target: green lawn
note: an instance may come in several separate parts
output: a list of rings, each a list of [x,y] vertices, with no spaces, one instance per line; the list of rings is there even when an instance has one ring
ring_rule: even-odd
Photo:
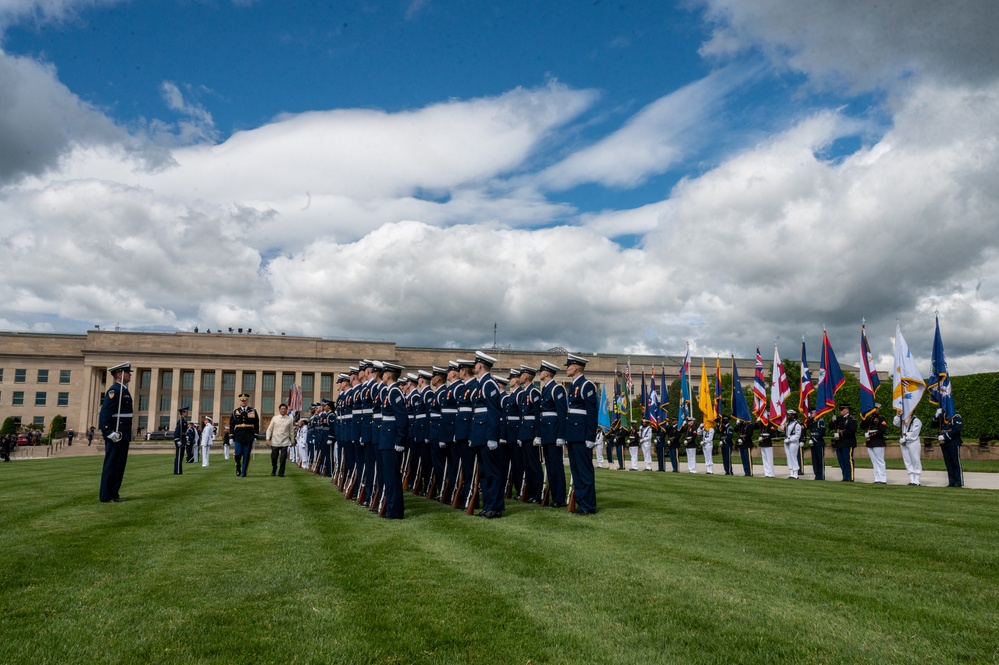
[[[405,521],[384,521],[344,501],[327,481],[294,468],[284,479],[273,478],[260,455],[245,479],[236,478],[229,463],[188,467],[180,478],[172,475],[172,455],[132,455],[118,505],[98,503],[99,458],[22,461],[0,466],[3,565],[0,575],[0,663],[479,663],[996,662],[999,658],[999,492],[699,475],[597,472],[599,514],[587,518],[512,502],[502,520],[481,520],[408,495]]]

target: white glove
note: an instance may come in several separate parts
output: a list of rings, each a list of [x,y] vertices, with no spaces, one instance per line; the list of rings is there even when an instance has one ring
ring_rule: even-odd
[[[541,439],[540,437],[536,437],[533,442],[533,445],[536,446],[541,446],[542,444]]]
[[[938,408],[935,413],[934,416],[934,418],[939,418],[942,414],[942,408]]]
[[[835,433],[834,434],[834,439],[838,439],[840,438],[840,434],[841,433],[837,432]]]
[[[865,434],[865,439],[870,439],[871,437],[871,433],[870,431],[866,431]]]
[[[595,447],[596,443],[595,441],[586,441],[586,445],[588,449],[591,449]]]
[[[938,440],[939,441],[943,442],[945,439],[946,438],[942,435],[937,436]]]
[[[899,415],[895,415],[893,419],[893,423],[895,427],[900,426],[900,417]]]
[[[395,451],[401,453],[405,452],[405,448],[403,446],[399,446],[398,445],[394,446]]]
[[[743,439],[741,438],[739,438],[738,441],[739,444],[743,444]]]
[[[500,439],[499,442],[500,444],[505,445],[507,444],[507,440],[503,439]]]
[[[906,443],[906,439],[903,437],[902,436],[899,440],[900,444],[904,444],[903,445]]]
[[[495,441],[487,441],[487,446],[490,451],[494,451],[498,449],[498,443]]]
[[[110,433],[107,438],[111,441],[115,443],[119,442],[122,437],[121,433],[117,431],[113,431],[115,432]]]
[[[556,446],[560,447],[564,447],[566,443],[564,439],[556,439]]]
[[[443,449],[446,447],[446,442],[442,441],[439,442],[439,446],[442,450]]]

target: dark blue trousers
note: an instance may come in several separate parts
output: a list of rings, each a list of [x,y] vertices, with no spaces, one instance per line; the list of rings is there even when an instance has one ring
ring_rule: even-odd
[[[734,475],[732,460],[732,444],[722,444],[721,447],[722,460],[725,475]]]
[[[235,442],[235,459],[237,467],[237,474],[243,477],[246,477],[251,455],[253,444],[252,442],[246,443]]]
[[[947,471],[948,475],[948,486],[959,487],[963,487],[963,471],[960,459],[960,450],[961,444],[945,442],[941,444],[941,450]]]
[[[551,504],[556,507],[563,507],[566,503],[566,483],[564,467],[563,449],[553,443],[542,446],[551,498]]]
[[[403,457],[393,449],[379,451],[380,457],[380,466],[383,485],[384,498],[386,506],[385,518],[402,519],[404,515],[404,500],[400,467]]]
[[[119,492],[122,482],[128,455],[129,441],[125,440],[113,443],[105,439],[105,455],[102,472],[99,494],[100,502],[106,502],[119,498]]]
[[[817,444],[813,443],[811,447],[811,456],[813,471],[816,480],[824,480],[825,459],[825,443]]]
[[[483,445],[471,449],[477,456],[480,479],[480,490],[482,497],[482,506],[484,511],[502,512],[501,499],[503,483],[500,478],[501,473],[498,464],[498,454],[499,450],[491,451]]]
[[[672,472],[677,473],[679,472],[678,464],[678,449],[672,446],[668,448],[671,467]]]
[[[841,448],[835,448],[837,459],[843,475],[842,481],[850,482],[854,482],[854,463],[853,459],[854,447],[843,447]]]
[[[572,478],[577,510],[591,512],[596,510],[596,502],[594,473],[591,450],[586,446],[585,442],[567,442],[570,471]]]
[[[744,472],[744,476],[753,476],[753,467],[751,453],[751,449],[748,445],[740,447],[739,451]]]
[[[540,502],[542,497],[544,478],[544,473],[542,465],[542,447],[533,445],[533,441],[525,441],[522,448],[525,475],[524,480],[526,487],[526,501]]]

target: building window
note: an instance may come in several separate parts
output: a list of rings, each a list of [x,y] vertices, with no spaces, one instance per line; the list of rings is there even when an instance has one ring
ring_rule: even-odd
[[[69,392],[58,392],[57,399],[57,406],[65,407],[69,405]]]
[[[15,369],[15,373],[14,382],[17,383],[26,383],[26,369]]]
[[[182,390],[193,390],[194,384],[194,372],[189,370],[185,370],[181,372],[182,382]]]
[[[234,397],[231,393],[229,394],[223,395],[221,402],[220,410],[222,414],[230,413],[234,411]]]
[[[263,413],[269,415],[274,413],[274,406],[275,400],[273,396],[266,396],[262,398],[261,405],[261,409]]]
[[[294,385],[294,381],[295,377],[294,374],[286,373],[282,373],[282,391],[285,395],[291,390]],[[0,380],[2,380],[2,376],[0,376]]]
[[[148,417],[144,415],[138,417],[138,427],[140,431],[147,431],[148,421]]]
[[[171,412],[171,395],[165,394],[160,396],[159,405],[159,411],[164,412]]]
[[[37,383],[47,383],[49,375],[49,370],[45,369],[39,369],[37,375]]]
[[[139,384],[140,389],[149,389],[151,382],[151,370],[142,370],[139,375],[140,379]]]
[[[235,391],[236,383],[236,373],[232,371],[223,372],[223,391],[231,393]]]
[[[275,388],[276,384],[276,377],[275,373],[271,372],[264,372],[262,379],[262,390],[266,392],[273,392]]]
[[[253,372],[244,372],[242,380],[242,390],[246,392],[251,392],[255,390],[256,384],[256,374]]]
[[[22,406],[24,402],[24,391],[14,391],[12,394],[12,406]]]
[[[13,422],[16,428],[20,429],[22,422],[21,416],[13,416]]]
[[[59,383],[62,384],[67,384],[71,383],[71,370],[60,370]]]
[[[311,395],[313,391],[314,387],[314,374],[302,374],[302,388],[303,394]]]
[[[170,416],[166,415],[161,415],[159,418],[159,424],[158,429],[161,431],[168,431],[170,428]]]
[[[36,392],[35,399],[35,406],[46,406],[46,392],[42,391],[38,391],[40,392]]]
[[[0,368],[0,383],[4,382],[3,381],[3,368]]]
[[[33,416],[33,424],[36,428],[43,429],[45,423],[44,416]]]
[[[200,412],[206,415],[212,414],[214,405],[214,400],[212,396],[208,395],[201,395],[201,401]]]
[[[325,373],[321,375],[321,387],[320,389],[321,393],[327,393],[331,392],[332,388],[332,375]]]
[[[149,401],[149,394],[140,394],[138,397],[138,409],[141,411],[148,411]]]
[[[173,370],[164,370],[161,374],[161,389],[167,390],[172,389]]]
[[[203,372],[202,377],[202,391],[214,391],[215,387],[215,371],[210,371],[208,372]]]

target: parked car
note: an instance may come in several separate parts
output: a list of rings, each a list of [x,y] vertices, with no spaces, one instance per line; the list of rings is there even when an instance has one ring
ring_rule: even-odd
[[[30,434],[26,432],[22,432],[17,435],[17,446],[24,446],[33,445],[33,441]]]

